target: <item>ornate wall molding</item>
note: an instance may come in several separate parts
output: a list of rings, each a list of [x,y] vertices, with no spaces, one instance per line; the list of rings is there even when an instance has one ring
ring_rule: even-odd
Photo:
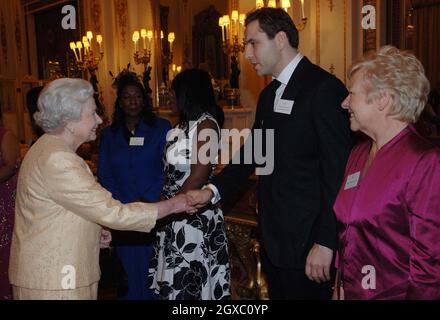
[[[22,43],[21,34],[20,21],[19,10],[20,9],[16,8],[15,25],[15,36],[17,52],[18,60],[21,64],[22,58]]]
[[[94,29],[97,34],[101,33],[101,6],[99,0],[92,0],[91,6],[93,25]]]
[[[190,39],[192,38],[191,34],[189,33],[189,29],[187,25],[185,25],[184,30],[183,54],[182,64],[185,69],[190,68],[192,65],[191,48],[192,44]],[[183,11],[184,15],[182,16],[190,16],[189,11],[188,0],[183,0]],[[192,25],[192,20],[191,23]]]
[[[329,7],[330,11],[333,11],[333,9],[335,6],[333,2],[333,0],[328,0],[329,4]]]
[[[115,8],[118,26],[122,44],[125,45],[126,43],[127,26],[128,22],[128,4],[127,0],[115,0]]]
[[[7,42],[6,25],[3,12],[1,12],[0,15],[0,34],[2,50],[3,54],[3,58],[5,66],[7,65],[8,59],[7,57],[8,53],[7,46]]]

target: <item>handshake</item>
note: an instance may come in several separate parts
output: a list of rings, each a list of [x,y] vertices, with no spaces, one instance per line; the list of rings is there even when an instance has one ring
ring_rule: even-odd
[[[207,205],[213,197],[213,193],[210,189],[206,188],[201,190],[191,190],[183,194],[179,194],[172,198],[157,203],[159,209],[159,213],[158,218],[162,218],[169,214],[180,213],[188,213],[192,214],[196,213],[199,209]],[[164,216],[160,216],[163,212]]]
[[[209,203],[213,196],[213,192],[207,188],[200,190],[191,190],[185,193],[179,194],[169,199],[158,202],[154,204],[157,206],[158,212],[157,219],[161,219],[167,216],[172,214],[183,213],[195,214],[201,208],[205,206]],[[112,239],[110,230],[102,229],[100,243],[100,248],[109,248]]]

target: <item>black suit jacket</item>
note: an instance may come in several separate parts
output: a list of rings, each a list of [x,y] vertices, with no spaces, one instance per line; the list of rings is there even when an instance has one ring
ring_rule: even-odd
[[[341,103],[348,93],[342,82],[304,57],[297,66],[281,98],[295,101],[290,115],[274,112],[274,93],[269,84],[260,94],[252,134],[253,139],[256,129],[274,129],[274,169],[272,174],[259,176],[258,198],[259,202],[259,227],[261,234],[261,244],[271,262],[276,266],[291,268],[303,268],[308,253],[313,244],[317,243],[333,249],[336,247],[336,222],[333,210],[333,205],[342,181],[346,162],[352,145],[347,112],[341,108]],[[222,199],[227,199],[239,191],[240,186],[254,171],[256,167],[255,161],[251,164],[230,164],[213,180],[213,184],[218,188]],[[239,152],[243,161],[244,146]],[[246,143],[252,143],[252,139],[248,139]]]

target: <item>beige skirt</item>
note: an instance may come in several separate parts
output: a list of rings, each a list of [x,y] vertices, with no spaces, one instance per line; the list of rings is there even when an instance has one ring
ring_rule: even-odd
[[[70,290],[44,290],[23,288],[23,287],[12,286],[14,300],[97,300],[97,296],[98,282],[89,285],[91,286],[82,287]]]

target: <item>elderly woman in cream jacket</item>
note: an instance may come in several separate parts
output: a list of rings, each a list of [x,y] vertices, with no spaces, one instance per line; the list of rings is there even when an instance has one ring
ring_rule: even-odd
[[[130,230],[148,232],[154,227],[156,220],[173,213],[192,211],[185,195],[180,195],[168,200],[152,204],[144,203],[123,204],[118,201],[96,181],[88,166],[75,152],[81,144],[96,139],[96,129],[102,121],[96,112],[92,86],[85,80],[63,78],[49,83],[42,91],[38,101],[39,112],[35,114],[36,123],[46,132],[31,148],[23,161],[18,178],[15,223],[12,240],[9,275],[13,290],[14,299],[96,299],[98,282],[100,277],[99,261],[100,239],[102,226],[120,230]]]

